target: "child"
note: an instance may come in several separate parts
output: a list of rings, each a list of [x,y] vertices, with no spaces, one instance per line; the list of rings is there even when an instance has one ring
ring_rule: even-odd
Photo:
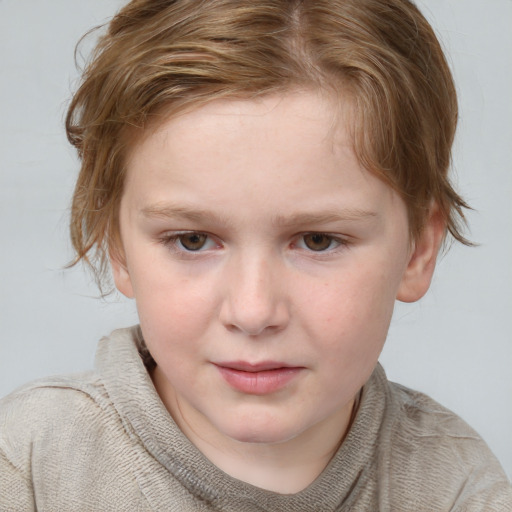
[[[237,0],[175,1],[133,0],[112,20],[72,101],[67,120],[67,134],[81,156],[82,167],[73,199],[71,234],[78,259],[93,265],[101,281],[110,264],[117,290],[136,300],[141,326],[114,332],[99,343],[95,372],[39,381],[3,399],[0,416],[0,503],[3,510],[300,510],[511,510],[512,487],[483,441],[460,419],[424,395],[388,382],[377,360],[385,340],[395,300],[418,301],[428,290],[438,251],[446,233],[467,244],[460,227],[466,205],[449,184],[447,173],[457,116],[455,92],[448,68],[433,31],[409,1]]]

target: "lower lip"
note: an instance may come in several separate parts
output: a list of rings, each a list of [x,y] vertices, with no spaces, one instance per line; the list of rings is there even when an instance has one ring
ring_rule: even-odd
[[[282,389],[294,379],[304,369],[297,367],[286,367],[269,370],[254,372],[243,371],[225,367],[217,366],[222,376],[229,385],[239,391],[247,394],[262,395],[273,393]]]

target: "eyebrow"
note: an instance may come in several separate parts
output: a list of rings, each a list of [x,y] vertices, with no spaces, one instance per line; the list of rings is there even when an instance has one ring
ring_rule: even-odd
[[[378,214],[372,211],[355,208],[343,208],[341,209],[329,209],[316,212],[299,212],[289,216],[275,215],[273,219],[274,223],[280,226],[289,226],[315,224],[324,224],[343,221],[355,221],[373,218],[377,218]]]
[[[323,224],[344,221],[356,221],[380,217],[377,212],[356,208],[328,208],[320,211],[304,212],[300,212],[287,216],[280,214],[272,215],[272,223],[281,227],[287,227],[301,225]],[[219,224],[229,224],[229,217],[219,215],[213,211],[181,205],[175,205],[167,203],[159,203],[142,208],[140,212],[145,217],[151,218],[174,219],[187,220],[195,222],[202,222],[207,221]]]
[[[180,206],[166,203],[158,203],[153,205],[142,208],[140,212],[144,217],[153,218],[190,220],[199,222],[205,220],[214,221],[218,223],[226,223],[227,218],[220,216],[212,211],[184,206]]]

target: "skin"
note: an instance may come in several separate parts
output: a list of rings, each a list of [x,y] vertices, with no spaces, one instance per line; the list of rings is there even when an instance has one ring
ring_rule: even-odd
[[[392,189],[361,167],[353,152],[345,121],[351,120],[348,102],[342,112],[329,97],[316,91],[297,91],[253,100],[218,100],[165,122],[137,143],[127,159],[127,176],[120,210],[121,248],[112,252],[112,267],[117,289],[136,300],[143,336],[157,364],[152,376],[157,392],[182,431],[215,464],[229,474],[257,486],[283,493],[297,492],[309,485],[325,468],[349,428],[355,397],[374,369],[387,335],[395,300],[417,301],[428,288],[445,228],[434,207],[418,240],[410,241],[406,205]],[[272,393],[254,394],[235,389],[223,377],[218,364],[228,361],[278,361],[299,369],[290,381]]]

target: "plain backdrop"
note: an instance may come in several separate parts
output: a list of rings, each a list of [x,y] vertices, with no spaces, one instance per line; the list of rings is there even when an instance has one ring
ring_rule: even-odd
[[[454,247],[440,260],[431,291],[419,303],[408,305],[398,304],[381,361],[390,379],[425,392],[463,417],[484,437],[512,477],[512,47],[512,0],[422,0],[418,4],[435,28],[444,45],[458,85],[461,114],[454,156],[455,183],[475,210],[468,215],[472,239],[480,244],[478,248]],[[123,2],[119,0],[0,0],[0,327],[0,397],[20,385],[41,376],[91,368],[98,338],[116,328],[138,322],[134,304],[117,296],[102,301],[91,279],[82,268],[62,270],[72,256],[67,236],[70,198],[79,163],[66,141],[63,128],[65,110],[78,76],[74,62],[74,45],[88,29],[107,20]]]

